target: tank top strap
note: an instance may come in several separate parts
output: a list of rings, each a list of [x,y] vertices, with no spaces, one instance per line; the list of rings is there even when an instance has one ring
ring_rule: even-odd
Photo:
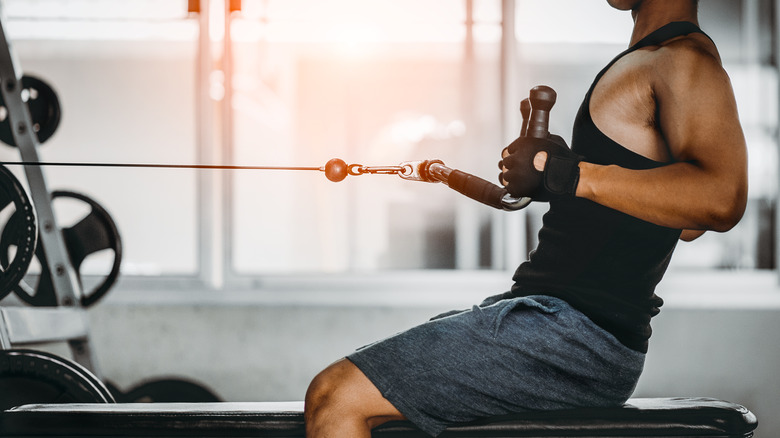
[[[643,38],[629,49],[632,51],[643,47],[661,44],[663,42],[676,37],[693,33],[701,33],[711,39],[708,35],[701,30],[698,26],[693,23],[684,21],[682,22],[671,22],[652,32]]]

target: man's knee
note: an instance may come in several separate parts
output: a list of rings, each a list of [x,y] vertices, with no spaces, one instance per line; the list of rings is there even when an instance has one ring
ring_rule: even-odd
[[[339,409],[349,409],[352,402],[350,399],[355,392],[354,385],[354,379],[350,377],[351,373],[350,366],[355,366],[346,360],[342,359],[323,370],[312,381],[307,390],[305,400],[305,410],[307,417],[314,415],[325,410],[332,411]]]
[[[325,419],[345,419],[349,418],[374,424],[378,424],[389,419],[403,419],[402,415],[385,399],[369,379],[351,362],[345,358],[329,366],[315,377],[310,384],[307,391],[305,401],[305,417],[307,422],[313,422]]]

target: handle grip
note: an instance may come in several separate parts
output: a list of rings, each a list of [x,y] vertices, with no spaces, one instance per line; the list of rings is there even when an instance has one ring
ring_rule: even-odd
[[[420,173],[430,182],[443,182],[454,190],[474,200],[497,209],[509,211],[518,210],[525,207],[531,202],[530,198],[513,199],[505,189],[483,179],[459,170],[447,168],[442,162],[436,160],[424,162]]]
[[[520,104],[520,112],[522,117],[522,121],[520,133],[520,136],[523,137],[527,135],[528,125],[528,121],[531,111],[531,104],[529,98],[524,98]]]
[[[520,136],[529,136],[539,138],[547,138],[549,135],[549,113],[555,103],[557,98],[557,94],[551,87],[541,85],[531,88],[529,98],[521,100],[520,109],[522,117],[522,124]],[[512,208],[504,208],[516,210],[527,206],[532,200],[526,197],[520,198],[516,198],[507,193],[502,199],[502,205],[507,206],[512,206]]]
[[[531,106],[531,111],[527,131],[527,135],[531,137],[542,138],[547,138],[549,134],[549,117],[550,111],[555,103],[557,98],[556,92],[548,86],[540,85],[531,89],[529,99]]]
[[[507,193],[502,197],[501,202],[504,207],[504,209],[512,211],[521,209],[530,204],[532,198],[525,197],[517,198],[508,193]],[[520,104],[520,112],[522,118],[520,136],[522,137],[527,135],[529,124],[529,117],[532,110],[532,106],[529,98],[524,98]]]

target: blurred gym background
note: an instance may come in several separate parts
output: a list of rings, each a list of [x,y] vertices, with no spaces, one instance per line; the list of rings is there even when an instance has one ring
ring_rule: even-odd
[[[334,157],[370,166],[396,165],[402,161],[439,158],[449,166],[495,181],[500,150],[520,132],[519,102],[533,85],[547,84],[559,92],[549,129],[569,140],[574,115],[595,74],[628,44],[632,23],[629,13],[612,10],[603,0],[122,0],[3,0],[4,24],[23,72],[45,79],[57,91],[62,109],[60,128],[39,150],[42,161],[321,166]],[[440,311],[468,306],[511,287],[511,273],[533,247],[545,204],[512,213],[493,211],[437,184],[410,182],[391,175],[351,176],[339,184],[328,181],[321,172],[46,168],[48,186],[83,193],[98,201],[115,221],[122,239],[121,277],[110,293],[89,310],[91,335],[101,375],[122,388],[159,374],[197,379],[227,401],[301,400],[309,380],[324,366],[360,346],[423,321]],[[759,418],[758,438],[779,436],[780,367],[780,289],[777,270],[778,78],[780,4],[773,0],[701,0],[700,25],[718,45],[735,90],[750,153],[750,200],[743,222],[727,234],[709,233],[693,243],[681,243],[658,293],[667,302],[655,321],[647,367],[635,396],[712,396],[747,405]],[[80,271],[88,288],[107,274],[115,256],[109,252],[88,257]],[[19,160],[18,150],[2,145],[0,160]],[[59,217],[78,216],[78,206],[62,205]],[[69,354],[58,345],[42,347]],[[3,304],[20,305],[12,295]]]

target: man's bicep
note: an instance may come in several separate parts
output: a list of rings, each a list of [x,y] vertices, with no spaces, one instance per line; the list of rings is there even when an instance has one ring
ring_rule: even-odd
[[[728,163],[732,165],[739,164],[747,158],[744,152],[744,137],[740,123],[735,99],[729,79],[721,67],[705,57],[691,62],[699,67],[694,70],[678,72],[667,79],[657,90],[658,114],[660,129],[675,160],[689,162],[715,170]]]
[[[658,98],[658,108],[661,133],[674,160],[688,165],[674,191],[684,197],[695,197],[696,204],[708,218],[712,230],[730,229],[741,217],[746,205],[747,193],[747,153],[744,135],[739,120],[736,103],[728,76],[718,64],[699,59],[693,64],[699,66],[686,74],[670,75],[667,88],[661,88]]]

